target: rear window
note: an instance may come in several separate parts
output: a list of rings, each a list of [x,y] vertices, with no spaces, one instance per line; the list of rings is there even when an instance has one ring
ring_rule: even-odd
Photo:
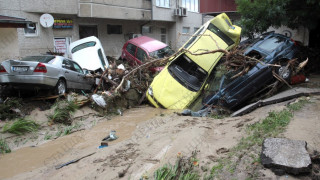
[[[96,42],[92,41],[91,42],[87,42],[79,45],[73,48],[71,52],[74,53],[78,51],[88,47],[92,47],[96,45]]]
[[[271,52],[277,48],[278,47],[285,42],[285,39],[278,37],[273,37],[271,38],[266,40],[258,46],[261,49],[266,51]]]
[[[48,63],[56,57],[54,56],[29,56],[22,58],[21,61],[32,61],[44,63]]]
[[[225,42],[226,42],[227,45],[230,46],[235,43],[233,41],[233,40],[225,34],[218,28],[214,25],[213,24],[209,24],[208,29],[209,30],[215,34],[219,37]]]

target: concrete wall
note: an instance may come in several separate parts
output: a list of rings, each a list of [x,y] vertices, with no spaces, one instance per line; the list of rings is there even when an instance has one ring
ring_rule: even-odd
[[[177,2],[179,0],[170,0],[170,8],[162,7],[160,7],[156,6],[156,0],[152,0],[152,19],[156,21],[172,21],[172,22],[176,21],[177,16],[174,16],[174,9],[178,7]]]
[[[0,62],[1,62],[6,59],[13,58],[11,59],[15,59],[19,57],[19,53],[18,48],[19,50],[18,43],[18,38],[17,29],[15,28],[0,28],[0,35],[1,33],[0,40]]]
[[[303,43],[303,45],[308,46],[309,44],[309,31],[308,29],[301,26],[299,28],[295,29],[291,29],[285,26],[281,26],[280,28],[275,28],[271,27],[266,31],[274,31],[281,34],[286,35],[297,41],[299,41]]]
[[[197,27],[197,28],[201,27],[202,23],[202,16],[200,13],[192,12],[188,11],[186,17],[179,16],[175,16],[174,13],[174,9],[180,7],[182,2],[178,0],[170,0],[170,8],[156,6],[156,0],[152,0],[152,17],[154,21],[171,22],[173,22],[168,27],[168,44],[170,44],[171,45],[173,49],[178,50],[191,36],[194,32],[194,28]],[[190,34],[181,34],[182,32],[182,28],[185,27],[189,27],[190,29]]]
[[[188,16],[179,18],[176,22],[176,31],[177,43],[176,47],[177,49],[181,47],[194,33],[194,28],[200,28],[202,25],[202,15],[199,13],[192,12],[188,12]],[[183,27],[188,27],[190,28],[190,32],[187,34],[183,34],[182,31]]]
[[[128,0],[68,0],[64,1],[58,0],[54,1],[40,0],[13,0],[8,3],[8,0],[0,0],[0,14],[25,18],[30,21],[37,23],[38,34],[35,36],[25,36],[23,27],[17,30],[18,54],[21,56],[41,54],[54,50],[54,38],[57,37],[61,38],[66,37],[70,38],[72,42],[79,39],[79,25],[97,25],[98,29],[98,37],[101,41],[107,55],[116,57],[120,56],[123,44],[128,40],[130,34],[142,34],[141,29],[142,25],[148,25],[152,26],[152,33],[144,34],[156,39],[161,40],[161,28],[165,28],[167,33],[166,42],[175,50],[179,49],[190,37],[190,35],[182,36],[179,34],[184,26],[190,27],[190,34],[193,34],[193,27],[200,27],[202,23],[201,14],[197,13],[189,12],[187,17],[181,17],[173,16],[173,12],[176,7],[176,0],[171,0],[172,8],[161,8],[155,6],[155,0],[153,0],[154,5],[151,9],[151,1],[143,0],[131,0],[129,5]],[[43,28],[39,23],[39,19],[42,13],[47,10],[56,19],[73,19],[73,29],[61,29]],[[122,25],[123,34],[107,34],[107,24],[116,25]],[[156,20],[151,20],[151,10],[153,10],[153,16],[157,15]],[[59,4],[66,8],[59,9]],[[48,4],[53,9],[46,9]],[[80,9],[74,10],[75,5]],[[70,12],[65,10],[69,8]],[[81,11],[84,7],[86,10]]]
[[[48,13],[69,14],[77,14],[78,12],[78,0],[0,0],[0,5],[1,11],[6,11],[6,14],[10,16],[20,16],[23,14],[22,11],[29,12],[44,13]]]
[[[151,3],[150,1],[142,0],[131,0],[130,3],[128,1],[124,0],[80,0],[79,3],[79,17],[90,17],[105,18],[112,19],[135,20],[151,20]]]

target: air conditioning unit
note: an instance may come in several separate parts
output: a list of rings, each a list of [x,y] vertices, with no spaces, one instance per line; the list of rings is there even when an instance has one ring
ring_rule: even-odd
[[[186,17],[187,15],[187,8],[181,7],[180,6],[181,11],[180,9],[181,13],[181,17],[182,16]]]
[[[177,16],[181,16],[181,9],[179,8],[175,9],[174,10],[174,15]]]
[[[129,34],[129,39],[137,38],[138,37],[143,36],[140,34]]]

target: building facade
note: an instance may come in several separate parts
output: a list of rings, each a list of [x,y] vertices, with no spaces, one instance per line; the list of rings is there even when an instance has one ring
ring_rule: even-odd
[[[223,12],[227,13],[227,14],[233,22],[234,22],[240,19],[240,15],[237,11],[237,6],[235,2],[235,0],[201,0],[200,9],[200,13],[207,16],[204,17],[205,21],[211,18],[210,16],[214,16],[218,14]],[[301,26],[295,29],[292,29],[285,26],[282,26],[278,28],[271,27],[266,31],[274,31],[277,33],[279,33],[290,37],[297,41],[299,41],[303,44],[305,45],[309,45],[309,30],[306,28]],[[242,38],[243,41],[247,38]],[[210,14],[209,18],[206,17]]]
[[[23,0],[0,0],[0,15],[24,18],[29,22],[25,28],[10,29],[10,33],[15,32],[11,36],[14,43],[15,54],[20,57],[28,55],[43,54],[47,52],[52,51],[67,53],[70,43],[79,39],[93,35],[99,38],[103,46],[107,56],[119,57],[121,53],[121,49],[124,43],[130,38],[141,35],[146,35],[152,37],[168,44],[175,50],[179,49],[182,45],[202,24],[202,16],[199,12],[199,0],[115,0]],[[46,13],[51,14],[54,19],[54,23],[53,27],[46,28],[40,25],[40,16]],[[4,44],[8,44],[12,40],[0,37],[0,41]],[[8,29],[0,28],[0,32],[8,31]],[[14,58],[1,56],[1,61],[5,58]],[[1,32],[0,36],[4,36]]]

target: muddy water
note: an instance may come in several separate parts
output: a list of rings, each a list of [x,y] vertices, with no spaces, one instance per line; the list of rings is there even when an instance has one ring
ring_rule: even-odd
[[[75,158],[79,157],[79,154],[95,151],[100,144],[102,139],[108,135],[111,130],[116,130],[116,134],[120,138],[108,144],[109,146],[127,139],[131,137],[133,132],[138,124],[162,113],[168,112],[162,109],[157,109],[149,107],[144,107],[142,108],[136,108],[126,111],[123,116],[117,116],[108,121],[104,121],[99,123],[94,127],[90,129],[74,133],[36,147],[31,147],[23,148],[9,154],[1,155],[0,158],[0,179],[9,177],[38,168],[45,166],[53,166]]]

